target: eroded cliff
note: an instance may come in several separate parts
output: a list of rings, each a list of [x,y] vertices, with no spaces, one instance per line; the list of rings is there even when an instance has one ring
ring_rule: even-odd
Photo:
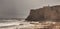
[[[36,9],[31,9],[30,12],[29,16],[24,20],[29,21],[58,21],[59,23],[60,19],[60,5],[55,5],[57,6],[46,6],[42,8]]]

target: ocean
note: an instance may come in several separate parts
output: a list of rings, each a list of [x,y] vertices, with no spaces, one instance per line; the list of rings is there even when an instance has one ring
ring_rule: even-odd
[[[25,21],[25,19],[18,20],[14,19],[15,20],[11,19],[7,19],[6,21],[6,19],[2,20],[4,19],[0,20],[0,29],[18,29],[16,28],[20,29],[23,28],[27,28],[33,24],[30,24],[30,22]]]

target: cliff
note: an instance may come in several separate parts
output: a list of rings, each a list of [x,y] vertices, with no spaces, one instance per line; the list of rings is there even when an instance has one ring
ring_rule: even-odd
[[[46,6],[42,8],[36,9],[31,9],[30,12],[29,16],[24,20],[29,21],[58,21],[59,23],[60,19],[60,5],[55,5],[57,6]]]

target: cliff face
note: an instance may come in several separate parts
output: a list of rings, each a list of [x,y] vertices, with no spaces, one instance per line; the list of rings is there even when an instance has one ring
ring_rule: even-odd
[[[33,9],[31,10],[29,16],[24,20],[31,21],[48,21],[46,20],[51,21],[59,21],[60,19],[60,5],[55,5],[57,6],[50,6],[52,7],[48,6],[41,8],[37,9]]]

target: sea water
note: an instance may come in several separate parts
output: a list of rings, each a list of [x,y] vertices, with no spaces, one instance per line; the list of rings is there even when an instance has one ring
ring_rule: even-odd
[[[0,29],[16,29],[27,28],[30,26],[32,26],[33,25],[29,23],[31,22],[26,22],[24,19],[20,20],[14,20],[10,19],[12,20],[0,20]],[[30,28],[31,28],[32,27],[30,27]]]

